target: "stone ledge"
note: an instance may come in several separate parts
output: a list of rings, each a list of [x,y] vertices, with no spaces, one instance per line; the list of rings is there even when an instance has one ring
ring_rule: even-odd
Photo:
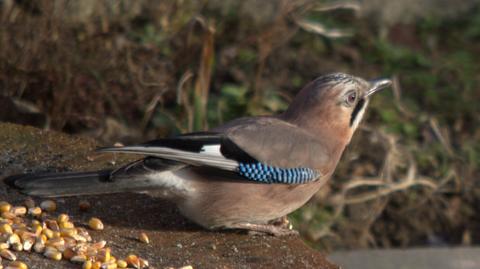
[[[58,212],[64,212],[70,215],[76,223],[84,223],[92,216],[101,218],[106,225],[105,230],[91,233],[95,240],[107,240],[115,256],[125,256],[129,253],[135,253],[149,261],[153,268],[177,267],[191,265],[195,268],[318,268],[322,269],[339,268],[326,260],[321,253],[308,247],[298,236],[279,238],[268,236],[251,236],[237,232],[214,232],[206,231],[185,220],[178,212],[173,205],[165,201],[153,199],[140,193],[81,197],[72,197],[57,199],[59,207]],[[0,123],[0,174],[2,178],[9,175],[29,171],[61,171],[76,170],[83,171],[111,167],[113,163],[119,164],[130,161],[122,155],[114,158],[109,154],[95,154],[91,151],[98,145],[92,140],[12,124]],[[64,261],[59,262],[48,260],[39,254],[22,252],[17,256],[32,268],[40,269],[55,268],[80,268],[80,266]],[[0,195],[0,200],[5,200],[17,204],[24,200],[24,196],[2,184]],[[93,205],[89,212],[79,212],[77,203],[81,199],[86,199]],[[144,244],[135,239],[140,232],[146,232],[150,238],[150,244]],[[35,197],[36,202],[41,200]]]

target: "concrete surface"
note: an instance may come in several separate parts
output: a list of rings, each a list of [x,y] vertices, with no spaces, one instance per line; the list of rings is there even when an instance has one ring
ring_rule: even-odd
[[[454,248],[423,248],[405,249],[369,250],[364,250],[337,252],[329,255],[329,258],[345,269],[355,268],[356,269],[370,269],[374,268],[389,269],[480,269],[480,247],[456,247]]]

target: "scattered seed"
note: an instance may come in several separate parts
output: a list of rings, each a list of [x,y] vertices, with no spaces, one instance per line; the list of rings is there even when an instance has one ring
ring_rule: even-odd
[[[13,233],[10,235],[9,236],[7,240],[7,243],[11,245],[17,243],[21,243],[21,240],[17,233]]]
[[[45,222],[47,227],[53,231],[56,232],[56,231],[60,231],[60,227],[57,222],[56,220],[46,220]]]
[[[34,245],[33,248],[36,253],[43,253],[45,249],[45,244],[43,240],[37,240]]]
[[[140,258],[139,257],[140,267],[140,268],[144,268],[149,267],[149,262],[147,260]]]
[[[57,221],[60,223],[64,222],[68,222],[69,220],[69,216],[66,214],[60,214],[59,216],[58,214]]]
[[[35,242],[35,239],[32,237],[27,238],[23,239],[23,250],[27,251],[31,251],[32,248]]]
[[[46,236],[49,239],[54,237],[54,233],[51,229],[47,228],[46,228],[42,230],[42,234]]]
[[[27,212],[27,208],[23,206],[14,206],[16,207],[12,207],[10,211],[16,216],[24,216]]]
[[[101,264],[102,266],[101,262],[97,261],[96,263],[95,261],[92,265],[92,269],[101,269]]]
[[[91,247],[95,249],[101,249],[105,247],[106,243],[106,241],[104,240],[102,240],[98,242],[92,244]]]
[[[40,204],[41,209],[47,211],[47,212],[51,212],[55,211],[57,207],[56,203],[52,200],[44,200],[46,201],[42,201]]]
[[[24,201],[23,203],[27,208],[31,208],[35,207],[35,202],[31,197],[27,197]]]
[[[13,231],[11,225],[10,225],[6,223],[1,225],[0,226],[0,233],[14,234],[13,233]]]
[[[109,262],[111,258],[111,252],[110,248],[104,248],[106,249],[101,249],[101,250],[97,256],[99,259],[101,261],[105,263],[105,262]]]
[[[20,261],[14,261],[10,263],[5,269],[28,269],[28,266],[24,263]]]
[[[11,249],[13,249],[13,250],[18,252],[23,250],[23,246],[20,242],[16,242],[16,243],[11,244]]]
[[[32,208],[28,208],[28,214],[36,217],[41,215],[42,213],[42,209],[39,207],[30,207]]]
[[[102,264],[100,268],[103,269],[116,269],[117,267],[117,265],[115,261],[113,262],[109,261],[111,262],[106,262]]]
[[[15,261],[16,259],[16,255],[11,251],[7,249],[4,249],[0,250],[0,255],[1,257],[11,261]]]
[[[146,233],[142,232],[141,234],[140,232],[139,239],[140,241],[144,243],[149,244],[149,239]]]
[[[127,256],[126,261],[128,264],[136,268],[139,268],[140,266],[140,261],[138,257],[135,255],[131,254]]]
[[[88,260],[84,262],[82,268],[83,269],[92,269],[93,265],[93,264],[91,260]]]
[[[59,260],[63,258],[74,263],[81,263],[85,269],[146,268],[150,267],[148,261],[133,254],[124,259],[118,259],[112,255],[111,249],[106,246],[107,242],[103,240],[97,242],[93,242],[88,230],[82,227],[76,227],[67,214],[60,214],[55,218],[46,213],[56,211],[56,205],[54,201],[48,200],[41,202],[38,208],[32,198],[27,198],[24,202],[25,206],[13,206],[6,201],[0,202],[0,256],[7,260],[16,261],[16,255],[10,250],[21,251],[34,251],[42,254],[46,257],[53,260]],[[91,218],[88,224],[92,230],[104,230],[104,225],[99,218]],[[6,268],[13,269],[26,269],[26,263],[12,263]],[[149,238],[144,232],[139,235],[139,241],[149,244]],[[3,269],[1,263],[0,269]]]
[[[11,204],[7,203],[9,202],[4,201],[0,201],[0,212],[2,213],[10,211],[11,207]]]
[[[12,212],[6,211],[4,212],[2,212],[1,216],[3,217],[1,218],[12,220],[16,218],[16,217]]]
[[[90,219],[88,224],[91,229],[96,230],[103,230],[104,228],[104,226],[101,220],[97,218],[94,217]]]
[[[79,200],[79,207],[80,211],[84,211],[84,212],[89,210],[91,207],[91,205],[89,201],[85,200],[81,200],[80,202]]]
[[[85,263],[87,260],[87,256],[83,254],[79,254],[81,255],[76,255],[70,258],[70,261],[76,263]]]
[[[126,268],[128,265],[126,261],[124,260],[118,260],[117,262],[117,266],[120,268]]]
[[[58,261],[62,259],[62,253],[60,252],[56,249],[52,247],[48,247],[45,249],[44,256],[46,257],[53,260],[57,260]]]
[[[73,228],[75,227],[74,223],[70,222],[71,221],[68,221],[64,222],[60,222],[59,224],[60,228],[69,229]]]

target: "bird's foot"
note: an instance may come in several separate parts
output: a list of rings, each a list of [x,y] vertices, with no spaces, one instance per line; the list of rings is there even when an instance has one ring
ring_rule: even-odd
[[[254,235],[260,235],[269,234],[275,236],[280,236],[299,235],[298,231],[291,229],[291,227],[283,227],[271,224],[265,224],[243,223],[238,223],[228,227],[230,228],[248,230],[249,234]]]
[[[289,229],[291,230],[292,228],[292,226],[290,222],[287,217],[288,216],[284,216],[273,220],[268,223],[278,227]]]

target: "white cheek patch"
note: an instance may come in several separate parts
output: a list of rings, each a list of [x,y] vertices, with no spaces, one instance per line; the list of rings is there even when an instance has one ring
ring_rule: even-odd
[[[360,110],[357,114],[351,127],[352,127],[354,131],[355,131],[362,119],[364,115],[364,114],[369,102],[369,100],[367,99]]]

